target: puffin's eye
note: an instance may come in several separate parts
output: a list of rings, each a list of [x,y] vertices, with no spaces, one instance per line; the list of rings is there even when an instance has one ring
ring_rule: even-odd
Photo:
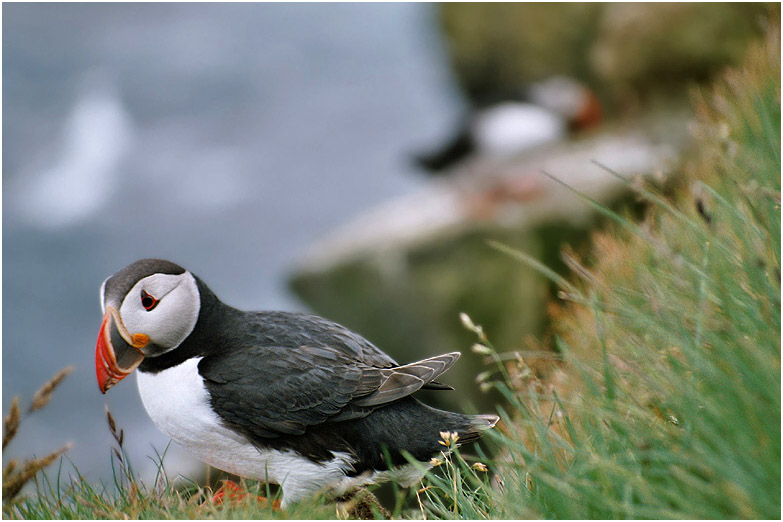
[[[148,311],[150,311],[155,308],[159,301],[151,295],[144,290],[141,290],[141,303],[144,308]]]

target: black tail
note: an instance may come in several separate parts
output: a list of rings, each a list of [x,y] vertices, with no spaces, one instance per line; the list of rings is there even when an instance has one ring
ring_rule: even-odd
[[[494,415],[469,415],[439,410],[428,406],[411,397],[406,397],[378,409],[362,419],[323,425],[335,430],[334,435],[348,445],[347,450],[358,457],[358,461],[355,465],[357,473],[367,469],[387,470],[386,453],[395,467],[407,463],[404,453],[408,453],[418,460],[426,463],[443,448],[441,433],[447,432],[459,434],[458,444],[464,444],[476,441],[485,431],[492,428],[499,419]]]

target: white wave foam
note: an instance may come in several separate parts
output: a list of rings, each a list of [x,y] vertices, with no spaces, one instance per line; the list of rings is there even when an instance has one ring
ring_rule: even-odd
[[[65,121],[61,134],[61,150],[55,157],[54,164],[37,172],[33,171],[23,176],[18,201],[20,214],[27,221],[43,228],[59,228],[75,225],[89,218],[102,209],[116,188],[118,181],[119,167],[133,140],[133,133],[131,121],[117,94],[110,88],[99,83],[88,88],[75,104]]]

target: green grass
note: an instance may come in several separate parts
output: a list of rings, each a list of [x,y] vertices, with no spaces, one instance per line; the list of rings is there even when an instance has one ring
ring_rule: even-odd
[[[773,29],[765,45],[752,50],[743,69],[728,72],[710,93],[697,97],[697,141],[671,199],[634,182],[630,184],[651,206],[641,225],[598,205],[614,226],[596,235],[592,255],[583,261],[567,256],[575,277],[563,278],[527,255],[495,244],[497,249],[533,267],[559,285],[564,303],[553,312],[557,347],[565,364],[546,366],[496,351],[480,327],[471,327],[497,371],[481,375],[484,385],[499,389],[510,406],[502,415],[505,428],[490,435],[502,450],[490,467],[502,480],[502,487],[463,479],[467,467],[457,456],[446,477],[429,479],[425,509],[430,518],[780,518],[781,407],[780,348],[780,33]]]
[[[743,68],[728,73],[710,92],[697,98],[697,140],[671,198],[629,181],[651,207],[642,224],[598,206],[614,225],[594,237],[593,251],[586,259],[564,256],[573,273],[565,279],[521,253],[496,245],[500,255],[511,254],[544,273],[560,286],[562,302],[551,311],[560,361],[543,363],[534,357],[498,352],[480,327],[465,323],[479,338],[473,350],[485,356],[491,368],[478,377],[482,388],[496,388],[506,399],[501,425],[486,436],[498,451],[492,460],[477,445],[469,450],[479,456],[468,459],[458,450],[438,456],[441,462],[419,487],[394,490],[393,518],[474,519],[501,518],[780,518],[781,407],[780,332],[780,31],[772,30],[766,44],[752,50]],[[298,505],[283,513],[261,506],[252,498],[216,506],[209,491],[194,484],[171,484],[162,469],[153,487],[139,483],[122,450],[122,435],[113,427],[119,450],[112,460],[113,484],[91,485],[62,461],[58,471],[37,475],[35,492],[4,504],[3,518],[335,518],[335,505],[319,498]],[[246,485],[253,494],[268,496],[264,484],[249,481]]]
[[[267,496],[268,490],[265,484],[255,481],[244,481],[240,484],[249,494],[246,498],[229,500],[222,504],[212,501],[213,491],[193,483],[179,482],[176,487],[166,477],[161,464],[162,459],[158,461],[158,476],[150,488],[138,479],[127,461],[124,452],[120,452],[111,458],[113,481],[109,484],[93,484],[83,478],[72,464],[72,474],[67,473],[67,465],[62,461],[53,478],[51,473],[38,475],[35,494],[26,496],[4,506],[3,518],[32,519],[245,519],[255,518],[278,519],[335,519],[335,507],[319,498],[294,506],[283,513],[257,501],[256,496]],[[276,495],[268,495],[274,500]]]
[[[613,214],[616,226],[598,237],[592,262],[586,267],[572,261],[582,280],[563,284],[563,297],[571,302],[558,310],[558,347],[568,363],[563,371],[569,381],[559,392],[542,392],[534,378],[522,386],[499,383],[516,410],[507,418],[513,427],[501,443],[509,448],[509,499],[526,499],[504,514],[553,518],[780,518],[780,41],[775,32],[764,49],[755,49],[743,70],[730,73],[711,95],[699,101],[699,143],[685,170],[685,180],[671,201],[642,187],[637,189],[653,206],[642,225]]]

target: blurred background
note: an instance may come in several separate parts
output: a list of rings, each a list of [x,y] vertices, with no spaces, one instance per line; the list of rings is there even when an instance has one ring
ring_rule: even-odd
[[[133,382],[124,382],[102,397],[94,378],[94,345],[100,319],[98,288],[106,277],[139,257],[161,257],[179,263],[204,279],[223,301],[240,308],[313,311],[351,327],[402,362],[457,349],[465,356],[445,380],[458,390],[427,398],[444,407],[490,411],[498,398],[481,394],[474,380],[482,362],[468,350],[474,337],[460,326],[458,314],[465,311],[486,328],[500,350],[548,351],[546,304],[553,289],[532,271],[486,245],[491,238],[516,247],[560,270],[562,246],[584,250],[590,230],[601,222],[581,200],[540,172],[545,172],[606,203],[643,213],[622,184],[596,161],[625,177],[646,176],[664,186],[676,178],[679,154],[688,146],[687,111],[690,89],[741,58],[748,43],[762,34],[766,15],[780,6],[760,4],[4,4],[3,15],[3,411],[16,394],[28,401],[38,387],[61,367],[75,365],[48,408],[26,418],[8,451],[15,455],[43,454],[71,440],[70,458],[87,479],[109,479],[112,439],[105,422],[105,403],[125,432],[125,448],[143,479],[154,477],[153,447],[162,452],[168,441],[147,419]],[[167,472],[197,478],[205,468],[173,446],[166,457]]]

